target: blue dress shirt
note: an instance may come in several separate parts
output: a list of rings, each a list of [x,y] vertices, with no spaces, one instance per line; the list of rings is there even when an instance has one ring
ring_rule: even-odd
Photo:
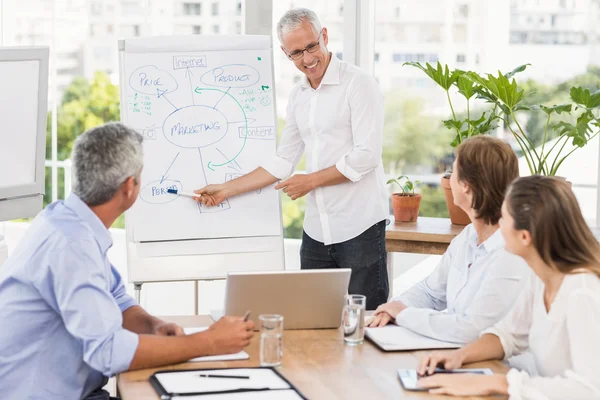
[[[123,328],[122,312],[136,303],[127,293],[119,274],[108,260],[107,251],[113,245],[110,233],[88,206],[72,193],[67,200],[53,203],[38,215],[13,253],[0,269],[0,396],[7,399],[81,399],[102,385],[105,376],[111,376],[128,369],[139,342],[138,335]]]

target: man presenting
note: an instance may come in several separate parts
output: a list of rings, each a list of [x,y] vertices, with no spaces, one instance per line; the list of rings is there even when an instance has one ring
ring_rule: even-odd
[[[224,317],[206,331],[186,336],[178,325],[150,316],[127,294],[119,273],[108,260],[107,252],[113,243],[108,229],[117,217],[130,207],[138,197],[143,158],[141,135],[120,124],[108,124],[85,132],[75,142],[72,156],[74,176],[73,192],[66,200],[53,203],[37,216],[14,252],[0,269],[0,394],[7,399],[108,399],[108,393],[101,389],[108,377],[127,370],[155,367],[182,362],[198,356],[240,352],[251,341],[254,325],[239,318]]]
[[[278,22],[277,31],[283,52],[306,77],[292,91],[287,109],[286,124],[276,155],[251,173],[223,184],[209,185],[195,192],[202,195],[197,201],[209,206],[218,205],[227,198],[271,185],[281,179],[274,189],[281,189],[293,200],[308,195],[302,242],[300,253],[302,269],[352,268],[349,293],[367,295],[367,309],[373,309],[387,301],[389,290],[386,266],[385,225],[389,213],[382,163],[383,97],[374,78],[358,68],[338,59],[327,50],[328,38],[327,29],[322,27],[315,13],[306,9],[291,9]],[[304,151],[307,158],[307,174],[292,174]]]

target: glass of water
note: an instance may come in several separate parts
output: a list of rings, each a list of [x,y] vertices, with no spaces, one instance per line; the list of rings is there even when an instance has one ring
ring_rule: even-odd
[[[364,320],[365,316],[366,302],[366,296],[362,295],[346,295],[345,300],[342,317],[342,326],[344,334],[344,343],[351,345],[357,345],[363,343],[364,339],[365,324]]]
[[[283,346],[282,342],[283,334],[283,324],[284,318],[280,315],[273,314],[271,315],[260,315],[259,319],[261,327],[260,344],[260,365],[262,366],[273,367],[280,366],[282,362],[283,352]]]

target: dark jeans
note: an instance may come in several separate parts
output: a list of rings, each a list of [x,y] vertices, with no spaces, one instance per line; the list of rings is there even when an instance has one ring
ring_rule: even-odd
[[[366,310],[373,310],[387,301],[389,293],[389,287],[386,262],[387,258],[385,244],[385,232],[386,220],[375,224],[358,236],[345,242],[330,245],[326,245],[311,238],[304,231],[300,250],[301,264],[301,269],[350,268],[352,271],[348,290],[349,294],[361,294],[366,296],[367,303]]]

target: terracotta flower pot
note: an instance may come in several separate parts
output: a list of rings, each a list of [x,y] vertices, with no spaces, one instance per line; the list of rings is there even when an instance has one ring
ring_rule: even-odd
[[[454,204],[454,201],[449,178],[442,178],[441,183],[444,190],[445,197],[450,217],[452,224],[459,225],[467,225],[471,223],[471,222],[467,214],[461,208]]]
[[[397,222],[414,222],[417,220],[421,202],[422,196],[421,194],[414,194],[404,195],[400,193],[394,193],[392,196],[392,206],[396,223]]]

